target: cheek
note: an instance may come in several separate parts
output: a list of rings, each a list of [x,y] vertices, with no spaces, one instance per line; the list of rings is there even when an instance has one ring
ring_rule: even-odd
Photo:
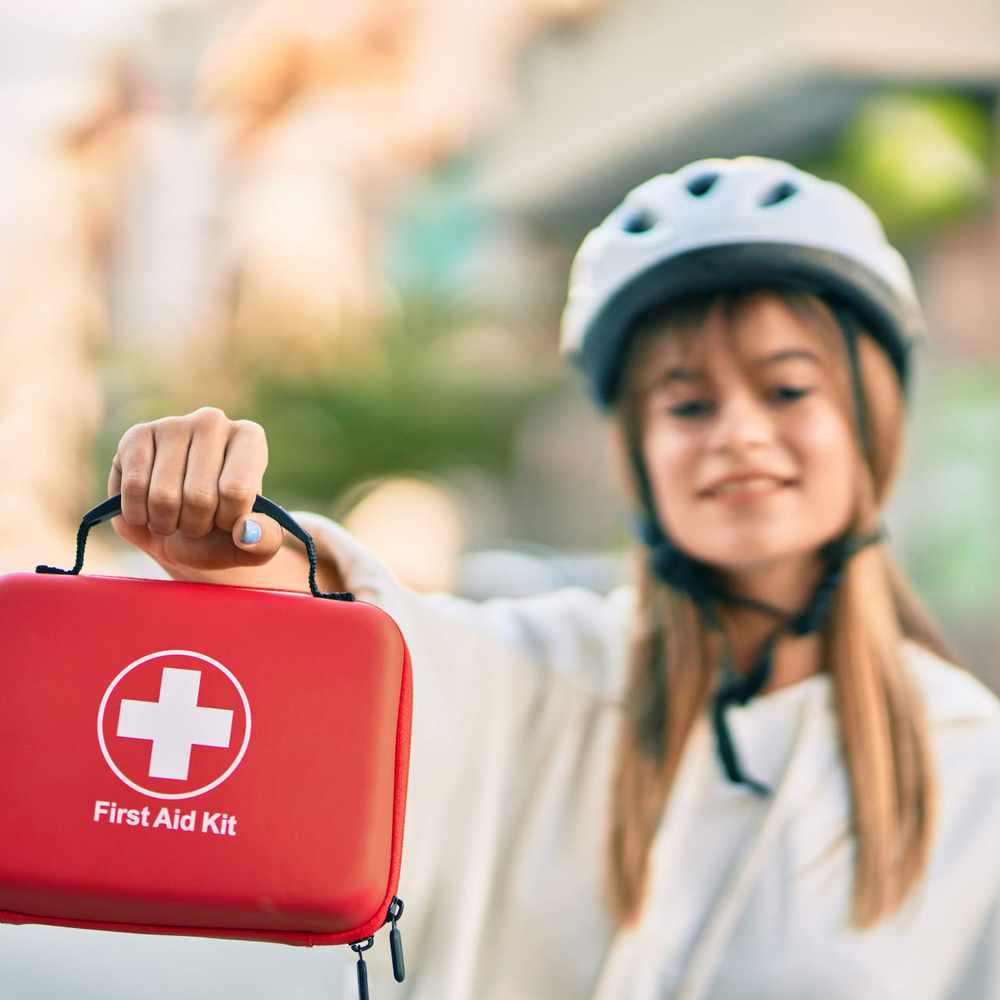
[[[802,486],[818,499],[823,498],[841,505],[855,494],[856,447],[851,429],[839,413],[829,408],[817,408],[794,423],[789,430],[787,438],[796,452],[796,457],[802,471]]]
[[[684,504],[691,502],[699,456],[699,448],[696,437],[654,425],[646,430],[643,441],[643,455],[655,502],[661,518],[666,522],[669,511],[677,512],[683,509]]]

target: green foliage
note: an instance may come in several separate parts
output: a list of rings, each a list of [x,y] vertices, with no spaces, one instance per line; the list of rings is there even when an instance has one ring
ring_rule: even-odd
[[[507,473],[515,429],[538,386],[488,387],[436,380],[431,372],[416,370],[410,372],[393,370],[384,377],[331,378],[303,384],[263,380],[256,385],[253,417],[267,429],[271,459],[267,476],[269,491],[299,503],[327,504],[357,483],[377,476],[414,471],[433,472],[469,464],[501,475]]]
[[[867,98],[846,125],[835,146],[805,168],[846,185],[872,206],[893,241],[915,240],[940,227],[986,208],[991,194],[997,159],[995,129],[989,104],[978,98],[953,92],[907,89],[887,90]]]
[[[503,477],[508,471],[515,434],[526,408],[548,391],[562,374],[555,365],[533,365],[508,377],[495,377],[495,371],[447,366],[448,348],[441,342],[471,318],[449,300],[426,300],[410,295],[400,322],[382,332],[384,363],[367,368],[300,382],[277,380],[258,372],[253,381],[253,417],[266,427],[271,444],[268,489],[299,502],[328,503],[358,483],[377,476],[414,471],[436,472],[470,464]]]
[[[536,359],[514,330],[503,333],[531,360],[520,370],[499,370],[494,366],[453,359],[449,342],[473,322],[473,314],[453,296],[425,297],[415,293],[404,298],[405,306],[378,335],[381,349],[369,362],[341,370],[307,372],[295,378],[233,361],[228,369],[237,387],[238,406],[230,409],[212,375],[182,364],[172,377],[159,378],[155,368],[136,359],[108,358],[108,410],[95,451],[96,481],[103,484],[120,435],[132,424],[190,410],[200,405],[221,405],[233,416],[257,421],[267,430],[270,458],[264,486],[282,505],[326,509],[349,489],[376,476],[416,472],[439,473],[462,466],[473,466],[503,478],[508,470],[517,429],[528,408],[566,379],[557,358]]]
[[[996,429],[1000,424],[1000,370],[995,366],[965,364],[950,365],[929,381],[912,430],[916,442],[906,495],[911,496],[913,541],[907,565],[919,587],[933,606],[957,614],[985,614],[996,606],[1000,591],[996,567],[1000,561],[1000,535],[993,529],[996,497],[1000,494],[1000,453],[997,449]]]

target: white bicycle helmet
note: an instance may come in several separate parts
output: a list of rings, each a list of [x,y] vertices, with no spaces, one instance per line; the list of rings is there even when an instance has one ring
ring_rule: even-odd
[[[892,359],[905,390],[908,382],[908,357],[913,341],[926,335],[923,317],[905,260],[887,241],[879,219],[861,199],[837,183],[821,180],[782,161],[744,155],[733,160],[707,159],[694,162],[673,173],[660,175],[637,187],[582,243],[571,270],[568,300],[562,319],[561,351],[581,366],[599,404],[608,408],[615,398],[628,339],[636,320],[651,307],[687,294],[755,286],[798,288],[847,303]]]

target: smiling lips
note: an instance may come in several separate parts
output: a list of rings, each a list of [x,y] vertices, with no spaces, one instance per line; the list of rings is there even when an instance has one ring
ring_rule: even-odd
[[[790,484],[771,476],[758,476],[750,478],[733,479],[701,494],[707,498],[730,502],[751,501],[772,495],[781,488]]]

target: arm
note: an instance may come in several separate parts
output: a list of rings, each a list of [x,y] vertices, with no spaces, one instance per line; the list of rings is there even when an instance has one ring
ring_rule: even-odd
[[[588,690],[617,695],[624,670],[623,660],[635,597],[631,588],[623,587],[606,597],[580,587],[571,587],[528,598],[495,598],[481,603],[441,593],[418,594],[402,586],[376,556],[336,522],[314,514],[296,512],[292,515],[313,537],[321,561],[339,568],[343,586],[361,599],[383,608],[398,622],[414,654],[415,670],[423,658],[434,664],[425,669],[440,672],[454,671],[481,679],[484,670],[526,676],[534,683],[549,673],[565,676]]]

